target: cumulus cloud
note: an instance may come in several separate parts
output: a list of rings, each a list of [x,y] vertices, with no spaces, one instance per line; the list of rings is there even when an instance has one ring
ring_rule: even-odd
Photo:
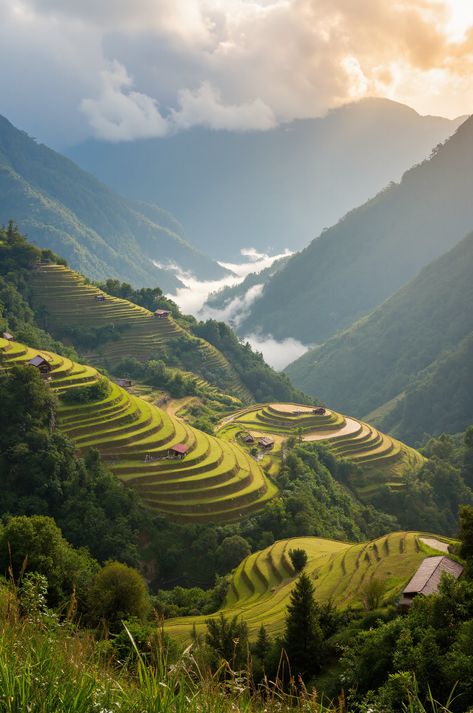
[[[288,338],[282,341],[276,341],[271,335],[267,336],[256,334],[249,334],[243,338],[243,341],[248,341],[254,350],[262,353],[265,360],[268,364],[278,371],[282,370],[287,366],[305,353],[310,347],[293,338]]]
[[[131,90],[132,81],[124,66],[114,60],[108,69],[102,71],[102,91],[99,99],[84,99],[81,103],[81,109],[87,117],[97,137],[106,139],[110,141],[120,141],[157,136],[164,136],[168,131],[168,121],[161,115],[155,100],[145,94]]]
[[[92,133],[114,141],[167,133],[197,124],[239,131],[269,129],[277,122],[323,114],[329,108],[366,95],[386,96],[409,104],[422,113],[458,114],[469,112],[473,98],[473,11],[464,0],[252,0],[89,0],[0,0],[0,61],[10,69],[0,75],[0,109],[38,137],[57,145],[69,131],[69,140]]]
[[[208,82],[203,82],[195,92],[187,89],[179,91],[178,99],[179,109],[172,112],[172,121],[177,129],[187,129],[196,125],[206,126],[212,129],[235,131],[266,130],[277,125],[276,118],[271,108],[258,98],[250,102],[241,104],[225,104],[219,92]]]

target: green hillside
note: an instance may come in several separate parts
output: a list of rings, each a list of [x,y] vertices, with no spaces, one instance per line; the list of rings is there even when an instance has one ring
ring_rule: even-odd
[[[361,499],[368,499],[377,494],[383,485],[389,485],[393,490],[402,487],[406,475],[420,469],[425,461],[418,452],[393,438],[380,432],[371,425],[328,409],[321,415],[313,414],[313,407],[286,403],[249,407],[224,420],[219,435],[234,442],[244,443],[243,439],[248,433],[257,441],[262,436],[269,434],[275,437],[275,444],[272,451],[263,459],[263,464],[271,473],[277,469],[277,463],[284,440],[291,436],[296,436],[304,441],[321,443],[329,447],[336,456],[346,459],[360,467],[356,472],[349,476],[348,485]]]
[[[31,273],[30,282],[31,301],[35,311],[47,329],[58,337],[76,341],[80,350],[80,332],[92,328],[105,330],[99,345],[92,354],[87,354],[88,359],[112,369],[125,357],[134,357],[142,361],[153,359],[174,360],[175,365],[198,374],[208,381],[248,402],[252,400],[252,396],[226,358],[214,347],[204,340],[192,335],[178,324],[170,315],[166,318],[157,318],[148,310],[123,299],[107,295],[98,288],[88,284],[82,276],[61,265],[48,264],[40,265]],[[105,333],[108,329],[111,333],[107,341]],[[105,301],[97,301],[97,296]]]
[[[174,218],[156,206],[143,206],[124,199],[68,159],[40,144],[14,127],[5,117],[0,117],[0,224],[13,218],[37,245],[51,249],[65,257],[72,266],[93,279],[100,279],[114,276],[140,286],[160,284],[164,289],[174,289],[179,283],[171,271],[155,266],[154,260],[161,266],[173,263],[203,279],[221,277],[225,272],[218,264],[189,245],[183,237],[181,228]]]
[[[421,532],[395,532],[369,542],[353,544],[318,538],[301,537],[278,541],[266,548],[250,555],[236,569],[230,581],[227,595],[221,610],[226,616],[240,615],[248,624],[250,637],[254,639],[262,623],[270,634],[281,634],[284,629],[286,609],[296,576],[289,557],[289,549],[302,548],[307,552],[308,560],[305,570],[314,580],[316,598],[321,602],[331,601],[337,608],[362,607],[363,587],[374,578],[384,583],[384,601],[389,601],[398,596],[421,562],[431,552],[421,540]],[[165,632],[181,640],[190,639],[193,626],[198,634],[204,631],[206,616],[171,619],[165,622]]]
[[[374,198],[346,215],[339,223],[322,233],[304,250],[290,259],[287,265],[268,282],[261,297],[253,303],[250,314],[239,328],[242,334],[259,331],[277,338],[294,337],[306,344],[320,344],[336,332],[376,307],[417,274],[419,270],[454,246],[473,228],[473,205],[471,201],[473,154],[473,118],[469,118],[446,143],[434,151],[430,159],[406,172],[399,184],[391,184]]]
[[[471,379],[471,342],[473,331],[473,280],[473,232],[450,251],[422,270],[420,274],[372,313],[328,341],[321,347],[310,351],[288,367],[287,372],[297,385],[339,408],[380,424],[411,443],[422,438],[425,433],[456,432],[464,430],[473,418],[473,389]]]
[[[172,519],[197,522],[234,520],[263,507],[275,494],[277,489],[265,476],[257,463],[237,446],[201,432],[106,379],[90,366],[84,366],[53,353],[31,349],[19,343],[0,338],[1,368],[8,368],[16,364],[24,364],[39,354],[51,364],[50,385],[60,398],[59,425],[62,431],[70,437],[81,453],[92,447],[98,449],[114,474],[136,490],[147,507]],[[169,449],[179,444],[187,445],[188,451],[182,460],[168,456]]]

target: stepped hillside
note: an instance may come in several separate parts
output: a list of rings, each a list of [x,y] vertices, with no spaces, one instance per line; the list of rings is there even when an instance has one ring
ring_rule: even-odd
[[[295,337],[306,344],[319,345],[332,335],[383,302],[431,261],[450,249],[473,228],[473,205],[471,198],[473,179],[473,118],[469,118],[445,144],[435,151],[430,159],[406,172],[399,184],[392,184],[370,201],[348,214],[339,223],[323,233],[304,250],[290,259],[287,265],[267,283],[261,297],[253,303],[250,314],[240,327],[241,334],[260,330],[277,338]]]
[[[224,420],[218,435],[235,443],[245,444],[245,437],[250,435],[256,442],[266,435],[272,436],[275,441],[274,449],[266,455],[262,464],[270,474],[277,471],[278,459],[285,440],[291,436],[296,436],[304,441],[325,444],[336,456],[346,459],[360,467],[348,477],[347,484],[360,499],[367,501],[379,494],[381,488],[386,485],[395,490],[403,487],[406,475],[420,469],[425,461],[418,452],[393,438],[382,433],[371,425],[328,409],[322,409],[323,413],[317,413],[318,408],[296,404],[281,403],[253,406],[242,410]]]
[[[181,228],[174,218],[156,206],[144,206],[122,198],[91,175],[82,170],[70,160],[42,145],[14,127],[6,118],[0,116],[0,224],[13,218],[33,242],[42,247],[51,249],[65,257],[71,265],[93,279],[116,277],[140,286],[155,286],[158,282],[164,289],[171,290],[180,284],[171,271],[156,266],[153,261],[165,266],[171,263],[193,273],[203,280],[222,276],[226,273],[218,264],[189,245],[183,237]]]
[[[87,354],[87,359],[113,370],[123,358],[134,357],[142,362],[152,358],[168,360],[171,356],[177,366],[198,374],[206,380],[235,395],[245,402],[252,401],[252,396],[228,361],[220,351],[203,339],[192,335],[175,321],[171,315],[166,318],[157,318],[148,310],[123,299],[108,295],[98,288],[87,283],[81,275],[61,265],[43,264],[31,272],[30,283],[31,302],[38,317],[46,328],[59,338],[72,341],[80,347],[80,332],[91,328],[104,330],[99,347],[94,349],[94,354]],[[105,335],[105,330],[109,330],[108,341]]]
[[[59,398],[58,425],[73,441],[79,452],[84,453],[90,448],[97,448],[113,473],[138,493],[147,508],[177,521],[199,522],[236,520],[263,507],[275,495],[277,488],[266,477],[258,464],[236,445],[201,432],[155,406],[102,377],[94,368],[75,363],[69,359],[47,351],[31,349],[20,343],[0,338],[0,368],[7,369],[19,364],[26,364],[38,355],[48,362],[50,372],[44,376]],[[170,449],[180,445],[188,448],[184,458],[170,457]]]
[[[433,147],[453,133],[461,120],[451,121],[440,117],[420,116],[408,107],[388,100],[375,98],[333,110],[321,118],[294,121],[267,131],[235,132],[195,128],[163,138],[117,143],[93,140],[70,149],[67,155],[119,192],[132,198],[162,204],[177,214],[189,230],[195,244],[206,252],[221,259],[238,258],[240,249],[250,246],[279,253],[285,248],[302,249],[326,226],[334,224],[340,217],[372,196],[391,180],[398,180],[406,169],[428,156]]]
[[[424,538],[420,532],[396,532],[369,542],[352,544],[312,537],[300,537],[277,541],[269,547],[248,556],[236,569],[230,582],[226,599],[221,610],[227,617],[240,616],[248,624],[250,638],[255,639],[261,624],[272,635],[283,634],[287,607],[296,578],[289,556],[289,549],[303,548],[309,557],[305,570],[315,580],[315,596],[319,602],[329,602],[340,608],[361,607],[363,603],[363,587],[374,578],[384,583],[383,601],[390,601],[399,596],[402,590],[426,556],[439,553],[430,549],[422,539],[427,539],[432,546],[432,538]],[[173,637],[182,640],[190,640],[194,625],[196,633],[204,633],[206,616],[171,619],[165,622],[165,631]],[[443,538],[436,539],[435,545],[444,549]]]
[[[375,421],[411,443],[421,439],[425,433],[456,432],[464,430],[473,420],[473,385],[471,379],[471,362],[473,331],[473,232],[454,248],[422,270],[420,274],[372,313],[332,339],[320,348],[310,351],[289,367],[287,371],[296,384],[310,393],[315,393],[335,407]]]

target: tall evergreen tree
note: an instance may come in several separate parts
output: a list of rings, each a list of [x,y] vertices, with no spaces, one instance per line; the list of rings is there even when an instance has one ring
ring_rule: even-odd
[[[290,596],[290,602],[287,608],[286,626],[284,640],[284,646],[290,662],[292,674],[306,678],[316,672],[320,667],[323,636],[320,624],[320,614],[319,607],[314,597],[314,586],[310,578],[306,573],[301,573]]]

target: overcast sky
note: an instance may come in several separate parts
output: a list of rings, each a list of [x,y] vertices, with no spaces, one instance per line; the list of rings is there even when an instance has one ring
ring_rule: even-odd
[[[237,131],[264,130],[292,118],[319,116],[329,108],[367,95],[384,96],[409,104],[421,113],[435,113],[450,117],[471,112],[473,96],[473,0],[257,0],[0,0],[0,113],[41,140],[59,149],[93,135],[113,142],[164,135],[196,125]]]

